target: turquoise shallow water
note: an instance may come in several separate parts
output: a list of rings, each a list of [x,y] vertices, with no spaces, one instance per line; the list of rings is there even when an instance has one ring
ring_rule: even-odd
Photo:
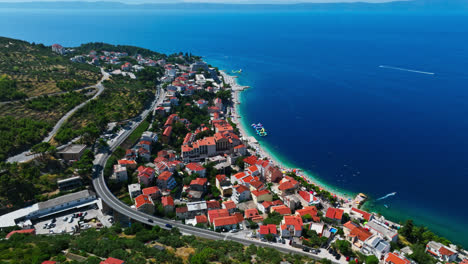
[[[465,209],[468,168],[468,119],[468,98],[466,66],[468,59],[468,15],[462,12],[454,14],[414,12],[358,11],[354,12],[294,10],[286,8],[272,11],[250,9],[246,11],[212,10],[20,10],[0,9],[0,35],[48,44],[59,43],[66,46],[74,46],[84,42],[97,41],[141,46],[163,52],[189,52],[202,55],[210,62],[229,71],[242,68],[239,83],[253,87],[243,93],[241,109],[247,123],[262,122],[270,134],[261,141],[281,160],[292,167],[302,168],[319,179],[322,183],[351,193],[365,192],[374,199],[396,191],[396,196],[375,203],[375,209],[390,217],[401,220],[413,218],[456,242],[468,246],[468,230],[465,225],[468,213]],[[409,71],[378,67],[381,65],[413,70]],[[433,76],[414,71],[433,72]],[[384,203],[389,205],[389,210],[383,207]]]

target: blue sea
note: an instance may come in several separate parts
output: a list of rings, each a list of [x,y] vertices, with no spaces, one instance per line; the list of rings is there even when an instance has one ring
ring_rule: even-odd
[[[98,41],[139,46],[167,53],[183,51],[201,55],[212,64],[228,71],[242,69],[238,82],[252,87],[242,94],[241,110],[246,125],[255,122],[263,123],[269,135],[260,142],[285,163],[304,170],[323,184],[351,194],[363,192],[371,197],[369,207],[393,220],[402,221],[409,218],[428,226],[439,234],[468,247],[467,209],[468,163],[468,14],[461,12],[447,14],[443,12],[337,11],[290,10],[286,5],[283,9],[265,10],[252,8],[234,11],[228,9],[206,10],[64,10],[0,9],[0,35],[45,44],[59,43],[65,46],[75,46],[82,43]],[[392,192],[398,193],[381,201],[376,199]]]

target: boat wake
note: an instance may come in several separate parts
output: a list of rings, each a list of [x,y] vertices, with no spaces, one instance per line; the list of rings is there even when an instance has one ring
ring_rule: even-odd
[[[421,71],[415,70],[403,68],[396,67],[383,65],[377,66],[380,68],[390,69],[404,71],[416,73],[431,75],[433,75],[436,73]]]
[[[396,195],[396,192],[391,192],[393,193],[390,193],[384,196],[377,199],[377,201],[379,201],[390,197]]]

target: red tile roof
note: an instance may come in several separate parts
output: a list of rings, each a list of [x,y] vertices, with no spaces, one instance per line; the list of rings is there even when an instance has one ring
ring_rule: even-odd
[[[254,190],[251,192],[252,194],[253,195],[257,197],[258,197],[262,195],[268,194],[270,193],[269,190],[265,189],[264,190],[258,191],[259,190]]]
[[[182,207],[177,207],[176,209],[176,213],[184,213],[188,212],[188,207],[186,206]]]
[[[229,211],[226,209],[218,209],[216,210],[209,210],[208,213],[208,218],[211,223],[213,223],[213,222],[216,218],[229,216]]]
[[[271,208],[270,210],[273,212],[276,212],[282,215],[287,215],[291,214],[291,209],[288,207],[284,205],[279,205],[281,206],[276,206]]]
[[[156,186],[152,186],[154,187],[150,187],[142,189],[142,193],[146,195],[149,195],[158,193],[160,191],[158,187]]]
[[[282,191],[292,189],[295,187],[292,182],[288,181],[281,183],[278,188],[278,189]]]
[[[326,217],[332,219],[341,220],[344,212],[342,209],[335,208],[329,207],[326,213]]]
[[[205,168],[199,164],[197,163],[190,163],[186,165],[186,168],[192,171],[201,171],[205,170]]]
[[[165,196],[161,198],[161,203],[164,207],[167,206],[174,206],[174,201],[172,197],[170,196]]]
[[[439,249],[439,253],[442,255],[450,256],[456,253],[450,250],[444,246],[443,246]]]
[[[251,209],[246,209],[244,212],[244,218],[246,218],[246,219],[254,217],[259,215],[259,213],[257,209],[255,208],[249,208]]]
[[[372,233],[369,231],[361,227],[354,227],[350,232],[349,236],[352,237],[357,237],[360,241],[364,241],[368,239],[368,238],[372,236]]]
[[[205,216],[207,215],[198,215],[194,218],[196,218],[196,223],[207,223],[208,221],[207,217]]]
[[[58,263],[54,261],[46,260],[48,261],[44,261],[40,264],[53,264]]]
[[[206,201],[207,208],[211,209],[214,208],[220,209],[221,207],[220,203],[219,202],[215,200],[210,200],[212,201]]]
[[[385,262],[386,262],[394,264],[410,264],[411,262],[405,258],[398,255],[394,253],[388,253],[387,258],[386,256]]]
[[[302,230],[302,224],[303,226],[302,218],[299,216],[289,215],[291,216],[284,216],[284,221],[285,225],[290,226],[294,226],[294,229],[297,230]]]
[[[224,202],[223,203],[224,207],[229,210],[229,209],[233,209],[236,208],[236,205],[234,201],[226,201]]]
[[[312,217],[317,215],[317,208],[314,206],[307,206],[302,209],[296,210],[296,214],[299,214],[301,217],[306,215],[310,215]]]
[[[216,174],[216,179],[220,182],[226,181],[227,179],[226,175],[222,174],[218,174],[217,176]]]
[[[16,230],[9,232],[6,236],[7,240],[9,238],[14,234],[33,234],[34,236],[35,232],[35,229],[25,229],[23,230]]]
[[[158,180],[162,181],[166,181],[170,179],[171,178],[173,174],[169,171],[165,171],[163,172],[158,176]]]
[[[124,264],[124,262],[125,261],[114,258],[110,257],[104,261],[101,261],[100,264]]]
[[[238,185],[234,186],[234,187],[239,194],[245,192],[245,191],[249,191],[249,187],[248,189],[245,185]]]
[[[191,181],[190,185],[199,185],[203,186],[203,185],[207,184],[208,179],[206,178],[196,178],[196,179]]]
[[[244,162],[249,164],[250,165],[255,165],[257,161],[257,157],[255,156],[250,156],[248,157],[243,160]]]
[[[118,160],[118,164],[123,165],[134,165],[132,164],[136,165],[137,164],[136,161],[132,160]]]
[[[220,217],[215,219],[213,223],[215,224],[213,225],[217,227],[222,226],[233,225],[238,224],[238,218],[235,216],[229,216],[225,217]]]
[[[137,196],[135,199],[135,204],[136,208],[138,208],[145,204],[149,204],[153,205],[153,204],[149,198],[149,196],[147,195],[142,194],[142,195]]]
[[[353,207],[351,210],[358,213],[362,215],[362,217],[368,221],[370,220],[371,214],[367,212],[361,210]]]
[[[171,135],[172,131],[172,126],[169,126],[164,130],[163,135],[164,136],[169,137]]]

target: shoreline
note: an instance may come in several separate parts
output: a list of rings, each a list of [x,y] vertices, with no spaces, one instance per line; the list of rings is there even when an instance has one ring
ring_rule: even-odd
[[[227,84],[231,85],[232,94],[232,98],[234,106],[230,109],[229,114],[233,123],[235,123],[245,141],[247,141],[249,146],[253,147],[256,151],[256,153],[261,159],[266,158],[274,165],[280,167],[283,172],[290,172],[295,170],[298,176],[302,178],[311,184],[318,186],[321,190],[325,190],[336,196],[338,199],[343,200],[343,207],[346,208],[356,207],[353,194],[347,193],[321,182],[314,176],[309,174],[303,170],[298,168],[291,168],[290,165],[283,161],[265,146],[258,141],[253,134],[249,133],[248,126],[243,122],[240,109],[241,99],[241,93],[250,86],[243,86],[238,84],[237,80],[238,76],[232,76],[221,70],[221,74]]]

